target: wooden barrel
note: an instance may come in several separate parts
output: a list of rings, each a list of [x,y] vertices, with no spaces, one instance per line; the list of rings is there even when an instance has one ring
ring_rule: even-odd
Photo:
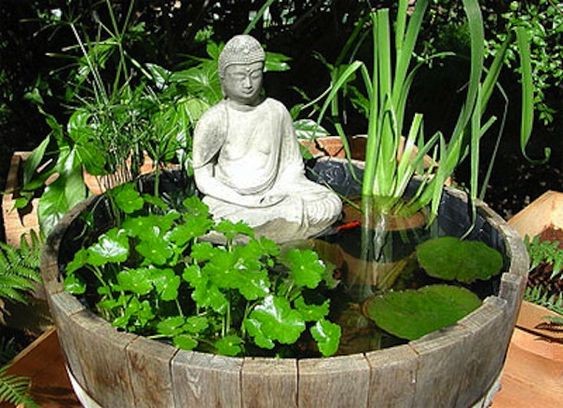
[[[68,246],[72,223],[94,198],[80,204],[67,215],[49,238],[42,255],[42,272],[51,308],[69,371],[86,407],[121,407],[395,407],[487,407],[498,386],[498,381],[525,287],[528,262],[528,256],[521,240],[502,219],[482,203],[478,203],[479,217],[472,235],[501,250],[509,261],[501,278],[498,294],[487,298],[479,308],[453,326],[434,332],[407,344],[373,352],[318,359],[233,358],[179,350],[169,345],[135,335],[119,332],[87,309],[74,297],[64,292],[59,265],[59,250],[61,245]],[[467,211],[466,197],[461,193],[448,189],[443,201],[444,210],[437,223],[449,235]]]

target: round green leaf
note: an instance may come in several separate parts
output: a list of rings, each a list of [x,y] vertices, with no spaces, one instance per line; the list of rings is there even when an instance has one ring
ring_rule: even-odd
[[[219,354],[229,356],[235,356],[240,354],[242,350],[241,347],[242,339],[235,335],[229,335],[220,339],[215,342],[215,347],[218,353]]]
[[[129,214],[135,212],[143,207],[144,201],[140,194],[132,183],[128,183],[115,188],[114,195],[116,205],[123,211]]]
[[[341,330],[340,326],[324,319],[317,322],[310,330],[313,337],[317,343],[320,352],[326,357],[330,356],[336,353],[340,342]]]
[[[417,290],[409,290],[386,293],[369,299],[366,304],[367,315],[382,329],[398,337],[410,340],[417,339],[424,335],[455,323],[463,317],[479,307],[481,301],[475,294],[464,288],[447,285],[430,285]]]
[[[121,271],[117,274],[117,280],[123,291],[129,291],[139,295],[146,295],[151,291],[153,287],[151,281],[151,270],[147,268],[140,268],[136,269],[128,269]]]
[[[296,284],[302,286],[312,289],[316,288],[322,279],[324,274],[325,268],[323,261],[319,259],[317,254],[311,250],[302,250],[295,248],[288,251],[283,257],[283,261],[286,266],[288,266]]]
[[[85,293],[86,289],[86,283],[80,277],[76,275],[71,273],[66,276],[64,280],[64,287],[65,291],[75,295],[80,295]]]
[[[197,346],[198,342],[191,336],[187,334],[180,334],[182,335],[175,336],[173,339],[173,344],[177,347],[184,350],[191,350],[195,348]]]
[[[97,243],[88,248],[88,263],[94,266],[100,266],[110,262],[123,262],[127,259],[129,252],[129,243],[127,234],[122,230],[115,228],[100,236]]]
[[[441,237],[435,239],[429,240],[417,246],[416,253],[419,264],[426,272],[430,276],[446,280],[456,280],[466,283],[470,283],[476,280],[486,280],[499,273],[500,273],[503,263],[502,255],[496,250],[479,241],[464,241],[454,237]]]
[[[299,312],[291,308],[290,303],[284,298],[270,295],[265,297],[262,303],[256,306],[254,310],[250,313],[250,318],[258,321],[263,334],[272,340],[276,340],[284,344],[293,344],[300,336],[305,329],[305,321]]]
[[[165,269],[151,269],[151,275],[150,279],[156,290],[160,298],[165,301],[171,301],[177,299],[178,295],[178,289],[180,285],[180,277],[176,275],[172,269],[167,268]]]

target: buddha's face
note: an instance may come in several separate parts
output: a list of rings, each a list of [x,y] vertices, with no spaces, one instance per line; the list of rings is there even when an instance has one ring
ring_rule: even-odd
[[[258,61],[250,64],[235,64],[227,66],[222,81],[223,89],[228,99],[241,104],[248,105],[256,105],[260,99],[260,93],[262,88],[263,72],[263,62]]]

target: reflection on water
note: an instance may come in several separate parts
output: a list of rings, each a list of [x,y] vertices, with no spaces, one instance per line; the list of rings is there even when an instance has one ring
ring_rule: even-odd
[[[425,217],[421,212],[407,219],[374,214],[370,211],[361,211],[348,203],[344,209],[345,216],[341,225],[330,234],[317,239],[310,240],[309,244],[319,255],[325,261],[335,265],[335,276],[342,281],[331,297],[333,315],[331,319],[342,327],[342,333],[339,354],[347,354],[370,351],[397,344],[402,341],[378,329],[371,319],[366,318],[362,310],[362,304],[367,298],[392,289],[403,289],[417,285],[415,277],[418,267],[414,252],[416,245],[430,237],[430,232],[425,227]]]

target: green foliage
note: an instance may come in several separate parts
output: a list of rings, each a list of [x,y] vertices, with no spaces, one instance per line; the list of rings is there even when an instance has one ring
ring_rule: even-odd
[[[282,252],[274,242],[264,238],[254,238],[253,230],[245,224],[227,221],[213,222],[205,205],[195,197],[188,197],[178,209],[165,209],[152,197],[140,194],[125,184],[110,193],[121,213],[117,225],[99,236],[93,244],[78,251],[66,268],[65,289],[73,294],[98,293],[96,307],[100,314],[118,328],[156,338],[168,338],[176,347],[213,352],[226,355],[243,355],[256,352],[257,347],[275,354],[302,338],[308,330],[315,340],[322,355],[334,354],[339,344],[340,328],[327,320],[330,303],[322,292],[333,284],[326,266],[311,250],[290,249]],[[222,237],[223,244],[213,244],[202,238],[212,231]],[[242,239],[245,245],[236,243]]]
[[[481,0],[480,5],[484,17],[484,26],[486,34],[485,57],[493,59],[506,41],[518,27],[524,29],[530,37],[532,73],[535,91],[534,100],[535,109],[538,113],[538,118],[546,125],[552,123],[557,110],[557,105],[550,102],[549,94],[555,95],[563,77],[563,69],[554,56],[562,55],[563,49],[561,38],[563,26],[563,16],[560,3],[550,0],[501,2],[488,0]],[[425,24],[421,55],[421,60],[438,52],[449,51],[465,54],[469,46],[467,26],[463,20],[462,5],[458,0],[432,0],[433,6],[429,11],[429,18]],[[516,44],[510,41],[507,47],[505,65],[517,72],[518,56],[519,52]]]
[[[546,289],[540,285],[532,287],[526,287],[524,295],[524,299],[528,301],[539,305],[544,307],[562,315],[563,315],[563,293],[559,292],[558,294],[552,294]]]
[[[446,280],[455,280],[465,283],[471,283],[478,279],[481,280],[487,280],[501,272],[503,261],[502,256],[499,251],[492,248],[480,241],[467,241],[452,237],[438,237],[424,242],[416,247],[416,255],[420,265],[428,275],[434,277]]]
[[[530,257],[530,270],[533,270],[541,264],[545,264],[552,265],[553,270],[550,279],[563,279],[563,276],[561,271],[563,264],[563,249],[561,249],[559,241],[540,240],[540,236],[536,236],[530,240],[530,236],[526,236],[524,241]]]
[[[374,297],[367,301],[366,312],[369,317],[374,320],[379,327],[401,338],[409,340],[414,340],[434,331],[453,324],[466,315],[480,306],[481,302],[475,294],[464,288],[446,285],[429,285],[416,290],[393,291]]]
[[[409,127],[405,122],[405,109],[410,89],[423,62],[413,63],[415,49],[429,1],[421,0],[416,2],[414,11],[409,17],[407,0],[398,1],[393,41],[388,9],[381,9],[371,14],[371,27],[373,42],[373,63],[370,70],[365,62],[354,59],[356,55],[340,54],[337,65],[331,67],[331,83],[319,115],[319,122],[329,108],[338,133],[346,145],[341,119],[342,114],[339,104],[339,95],[351,101],[368,118],[366,162],[361,194],[374,198],[378,211],[411,214],[430,204],[431,221],[437,214],[444,183],[466,157],[470,157],[471,172],[470,195],[473,200],[478,197],[480,140],[495,121],[495,117],[482,120],[506,56],[506,45],[499,50],[489,66],[485,66],[484,33],[483,19],[477,0],[463,0],[463,8],[470,47],[469,64],[470,69],[464,101],[450,135],[438,131],[430,137],[425,136],[422,115],[416,112]],[[531,134],[533,119],[533,92],[529,70],[529,53],[526,32],[517,29],[519,54],[521,58],[523,81],[521,148],[524,153]],[[422,175],[420,187],[407,204],[402,198],[408,183],[416,172]],[[349,42],[343,51],[356,50],[364,38],[360,35],[364,22],[360,21]],[[434,164],[425,167],[423,162],[424,154],[433,154]],[[452,53],[441,53],[427,58],[443,57]],[[404,150],[401,152],[401,138],[405,136]],[[347,64],[345,60],[354,61]]]
[[[32,290],[36,283],[40,281],[39,264],[40,266],[40,241],[36,234],[32,232],[31,237],[31,245],[22,236],[20,247],[16,248],[4,243],[0,242],[0,298],[8,299],[19,302],[26,303],[26,294]]]
[[[562,40],[563,26],[563,14],[561,10],[561,5],[549,0],[540,0],[536,2],[526,1],[517,2],[512,0],[508,9],[504,12],[499,14],[497,24],[506,26],[506,32],[498,32],[486,44],[488,53],[493,55],[507,37],[506,33],[518,28],[525,30],[530,37],[531,50],[532,72],[535,90],[534,101],[535,108],[538,112],[538,117],[546,124],[553,122],[556,108],[549,105],[544,92],[560,85],[563,78],[563,68],[557,61],[557,56],[563,55],[563,44]],[[514,44],[509,47],[507,54],[507,65],[512,67],[516,64],[518,52]]]
[[[552,270],[549,276],[540,276],[539,279],[529,279],[524,298],[529,301],[545,307],[558,313],[563,315],[563,293],[558,289],[563,279],[563,274],[561,270],[563,262],[563,249],[560,248],[558,241],[541,240],[539,236],[532,237],[526,236],[524,241],[530,257],[530,276],[536,278],[536,269],[540,274],[549,272],[545,269],[551,267]]]
[[[22,405],[27,408],[33,408],[38,406],[27,393],[29,385],[29,379],[22,377],[6,374],[8,366],[0,367],[0,402],[5,402],[13,404],[14,406],[18,405]]]
[[[23,303],[27,302],[26,296],[40,280],[39,266],[40,262],[40,240],[33,231],[30,236],[31,243],[27,243],[25,235],[21,237],[20,248],[15,248],[0,241],[0,298]],[[38,407],[28,394],[29,379],[22,377],[7,374],[8,362],[11,358],[13,353],[12,343],[2,337],[0,343],[0,402],[6,402],[16,405],[22,404],[26,407]]]

